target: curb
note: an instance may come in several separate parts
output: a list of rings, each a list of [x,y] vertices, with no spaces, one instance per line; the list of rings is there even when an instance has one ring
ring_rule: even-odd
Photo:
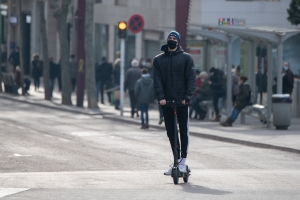
[[[278,146],[274,145],[267,144],[254,142],[243,140],[236,139],[225,137],[220,136],[212,135],[196,132],[190,132],[190,135],[201,138],[218,141],[223,142],[242,145],[247,146],[258,148],[269,149],[278,150],[287,152],[300,154],[300,150],[291,148]],[[140,122],[137,122],[114,116],[107,116],[103,115],[104,119],[107,119],[116,121],[129,124],[136,125],[140,125]],[[163,130],[165,131],[165,127],[164,126],[152,125],[150,126],[156,129]]]
[[[190,135],[195,136],[201,138],[213,140],[217,141],[230,143],[253,147],[258,148],[269,149],[278,150],[286,152],[295,153],[300,154],[300,150],[291,148],[273,145],[248,141],[219,136],[206,134],[197,132],[190,132]],[[140,122],[136,121],[129,120],[125,118],[120,117],[110,113],[104,112],[99,111],[95,113],[87,113],[86,111],[82,111],[71,109],[65,108],[64,106],[58,107],[59,105],[54,106],[27,101],[14,98],[2,95],[0,95],[0,98],[19,102],[37,106],[44,107],[61,111],[76,113],[82,114],[90,116],[97,115],[102,115],[104,119],[112,120],[123,123],[135,125],[140,125]],[[164,126],[155,125],[151,125],[151,127],[161,130],[165,130]]]
[[[17,99],[12,97],[6,96],[0,94],[0,98],[7,99],[5,100],[10,100],[14,101],[28,104],[42,107],[47,108],[54,109],[59,111],[70,112],[78,114],[82,114],[91,116],[92,115],[112,115],[111,113],[107,113],[99,110],[97,112],[90,110],[95,113],[87,113],[88,110],[84,111],[85,110],[81,111],[78,109],[85,109],[83,108],[75,108],[79,110],[71,109],[75,107],[73,106],[67,106],[55,104],[53,106],[51,105],[43,104],[36,102],[34,102],[26,100]]]

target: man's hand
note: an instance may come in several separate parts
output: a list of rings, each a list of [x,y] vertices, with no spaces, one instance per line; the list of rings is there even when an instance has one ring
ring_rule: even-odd
[[[187,102],[184,100],[182,100],[182,104],[185,105],[186,105]]]
[[[164,100],[160,100],[160,103],[159,101],[160,105],[166,105],[166,100],[162,99]]]
[[[208,81],[208,84],[211,85],[213,83],[210,81]]]

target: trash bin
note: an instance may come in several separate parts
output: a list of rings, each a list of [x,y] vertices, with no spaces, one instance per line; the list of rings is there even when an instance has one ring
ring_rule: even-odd
[[[291,107],[292,99],[291,99],[289,94],[276,94],[272,96],[273,110],[273,125],[277,128],[275,129],[286,130],[291,123]]]

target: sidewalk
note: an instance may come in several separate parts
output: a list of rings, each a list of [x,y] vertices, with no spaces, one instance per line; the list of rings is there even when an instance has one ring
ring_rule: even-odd
[[[300,153],[300,118],[291,118],[292,124],[288,130],[277,130],[273,127],[269,129],[264,125],[260,123],[258,119],[250,116],[246,116],[246,124],[240,124],[240,119],[237,119],[233,126],[234,127],[223,127],[215,122],[206,121],[190,120],[190,134],[196,136],[209,139],[256,147],[263,148],[268,148],[297,153]],[[99,104],[100,109],[93,109],[79,108],[75,106],[67,106],[61,105],[61,94],[56,90],[53,95],[54,97],[52,102],[46,101],[44,99],[44,94],[42,89],[36,93],[31,85],[30,96],[18,96],[0,93],[0,99],[2,98],[22,102],[64,111],[90,115],[102,115],[104,118],[137,125],[138,130],[140,127],[140,119],[130,117],[129,98],[125,99],[124,117],[120,117],[120,111],[114,109],[114,106],[107,104]],[[158,126],[159,116],[157,108],[157,104],[149,111],[150,127],[165,130],[163,124]],[[73,104],[76,104],[76,94],[72,93],[72,98]],[[87,107],[87,102],[85,101],[83,106]],[[222,120],[225,120],[225,116],[222,116]]]

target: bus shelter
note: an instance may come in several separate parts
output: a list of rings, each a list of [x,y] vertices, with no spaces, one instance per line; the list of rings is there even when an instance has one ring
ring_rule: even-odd
[[[271,112],[272,100],[273,64],[272,53],[271,54],[273,45],[277,45],[277,66],[276,64],[277,72],[277,77],[282,77],[281,76],[283,63],[283,43],[291,37],[300,33],[300,31],[296,29],[290,29],[271,27],[229,27],[224,26],[208,27],[190,24],[188,30],[192,34],[199,35],[203,37],[220,40],[227,43],[227,88],[226,109],[226,113],[228,116],[232,107],[232,99],[231,101],[232,92],[231,88],[232,82],[231,64],[232,54],[232,43],[238,38],[250,41],[251,46],[250,49],[248,63],[249,66],[248,71],[249,85],[250,83],[251,88],[255,89],[255,59],[256,43],[263,43],[267,45],[268,52],[270,52],[268,55],[268,65],[267,78],[268,76],[267,85],[267,119],[268,127],[270,127]],[[277,78],[277,93],[280,94],[282,93],[282,78]]]

